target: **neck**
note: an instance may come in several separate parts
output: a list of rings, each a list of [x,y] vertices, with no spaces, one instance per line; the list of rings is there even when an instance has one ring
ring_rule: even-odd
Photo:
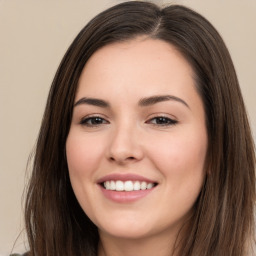
[[[154,255],[163,256],[178,256],[174,251],[175,244],[177,235],[177,233],[173,236],[166,236],[166,234],[144,238],[138,238],[134,239],[126,238],[114,237],[107,234],[101,233],[100,236],[100,241],[98,251],[98,256],[138,256],[136,255],[143,256],[156,256]]]

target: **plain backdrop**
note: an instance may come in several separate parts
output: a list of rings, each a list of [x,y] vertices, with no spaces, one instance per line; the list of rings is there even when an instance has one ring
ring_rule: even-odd
[[[38,132],[49,88],[58,65],[67,48],[80,30],[94,15],[112,5],[122,1],[92,0],[10,0],[0,0],[0,256],[9,254],[18,235],[23,229],[23,219],[22,196],[26,178],[25,172],[28,157],[34,146]],[[229,49],[235,65],[250,119],[255,139],[256,129],[256,87],[255,83],[256,71],[256,0],[215,0],[182,0],[172,2],[186,5],[194,9],[211,21],[223,37]],[[21,235],[16,243],[14,251],[24,251],[25,236]],[[154,1],[165,5],[168,1]]]

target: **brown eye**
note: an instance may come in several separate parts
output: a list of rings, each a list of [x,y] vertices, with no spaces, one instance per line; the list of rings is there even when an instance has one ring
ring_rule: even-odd
[[[161,116],[157,117],[155,117],[151,119],[148,121],[146,122],[149,123],[156,125],[163,126],[168,126],[177,124],[178,121],[172,119],[167,117]]]
[[[109,122],[107,121],[103,118],[96,116],[94,117],[90,117],[82,119],[80,123],[81,125],[90,126],[98,126],[103,124],[107,124]]]

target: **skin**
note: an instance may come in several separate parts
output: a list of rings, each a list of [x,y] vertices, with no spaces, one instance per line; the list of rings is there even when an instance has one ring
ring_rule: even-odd
[[[169,255],[172,250],[178,233],[184,223],[190,215],[194,204],[200,192],[205,176],[204,164],[207,147],[207,135],[204,112],[202,101],[196,90],[192,67],[173,46],[163,41],[144,38],[138,38],[130,41],[108,45],[95,52],[85,66],[80,78],[75,103],[70,131],[66,143],[67,158],[71,183],[75,194],[83,210],[99,229],[100,238],[99,251],[99,256],[108,255],[115,256],[119,255],[130,256],[156,255],[160,256]],[[97,181],[106,175],[113,174],[137,174],[157,182],[157,186],[146,196],[135,201],[122,203],[111,200],[105,197]],[[169,95],[177,97],[143,105],[140,104],[142,98],[152,97],[158,95]],[[84,102],[76,103],[83,97],[100,99],[109,103],[109,107],[97,106]],[[99,117],[96,124],[95,116]]]

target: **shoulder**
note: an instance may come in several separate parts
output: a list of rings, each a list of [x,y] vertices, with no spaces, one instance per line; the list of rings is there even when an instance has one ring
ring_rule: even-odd
[[[23,254],[21,254],[15,253],[8,256],[28,256],[28,252],[27,252]]]

